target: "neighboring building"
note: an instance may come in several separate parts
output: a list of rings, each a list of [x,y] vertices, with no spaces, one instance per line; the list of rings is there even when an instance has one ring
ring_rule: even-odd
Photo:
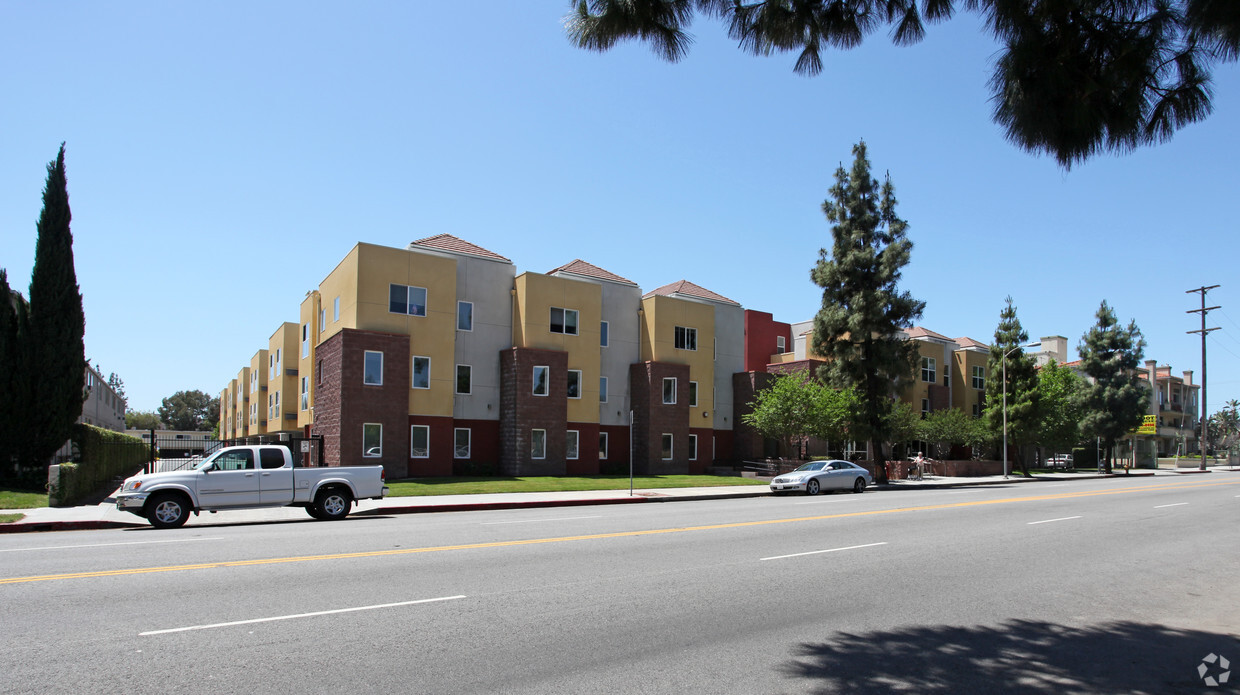
[[[265,405],[267,409],[265,435],[300,434],[297,424],[298,416],[298,393],[299,377],[296,359],[298,324],[285,321],[269,338],[267,351],[266,378],[267,388]]]
[[[981,417],[985,408],[985,392],[988,374],[989,345],[968,337],[957,337],[954,342],[957,346],[952,355],[952,406],[974,417]]]
[[[119,432],[125,432],[125,421],[126,403],[108,383],[106,379],[93,367],[88,362],[85,381],[87,394],[82,406],[82,412],[77,422]]]

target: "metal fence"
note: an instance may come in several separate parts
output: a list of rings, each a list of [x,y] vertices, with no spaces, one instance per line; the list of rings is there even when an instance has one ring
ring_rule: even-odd
[[[295,465],[305,467],[320,467],[324,465],[322,436],[298,437],[283,435],[274,435],[222,440],[213,438],[208,433],[198,436],[183,434],[162,434],[157,430],[142,433],[143,441],[155,444],[151,449],[151,457],[144,470],[148,473],[184,470],[192,468],[219,449],[227,446],[269,444],[286,446],[292,452]]]

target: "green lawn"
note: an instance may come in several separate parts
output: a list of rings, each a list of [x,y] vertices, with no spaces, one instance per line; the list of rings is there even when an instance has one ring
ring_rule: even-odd
[[[495,493],[609,490],[629,489],[630,479],[626,476],[552,477],[531,477],[452,477],[408,479],[388,482],[389,497],[478,494]],[[699,487],[749,485],[768,485],[763,481],[735,476],[691,475],[635,476],[632,484],[635,489]]]
[[[12,514],[0,514],[0,523],[10,523],[14,522],[19,521],[25,517],[25,515],[20,513],[14,513]]]
[[[0,509],[16,509],[39,508],[49,506],[47,493],[0,489]]]

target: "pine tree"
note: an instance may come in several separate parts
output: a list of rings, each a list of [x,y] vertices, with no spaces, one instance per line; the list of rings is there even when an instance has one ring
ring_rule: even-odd
[[[1092,381],[1083,391],[1082,398],[1084,413],[1081,425],[1084,432],[1092,436],[1101,437],[1105,445],[1105,471],[1111,473],[1113,449],[1115,442],[1141,425],[1143,416],[1148,412],[1149,396],[1146,384],[1136,371],[1144,355],[1145,340],[1135,322],[1131,321],[1127,328],[1120,327],[1114,313],[1104,299],[1096,315],[1097,324],[1083,335],[1078,347],[1082,370]]]
[[[37,385],[32,425],[26,435],[30,442],[28,466],[42,466],[69,438],[71,426],[81,414],[85,395],[84,318],[81,296],[75,274],[70,227],[71,214],[68,197],[62,142],[57,158],[47,166],[48,176],[43,195],[43,207],[37,226],[36,252],[29,293],[30,314],[27,344],[30,372]]]
[[[892,407],[895,384],[913,377],[917,356],[916,346],[898,335],[920,317],[926,304],[897,289],[902,269],[909,262],[913,243],[906,238],[907,222],[896,216],[894,187],[888,174],[881,188],[871,174],[864,141],[853,147],[854,162],[850,172],[841,165],[835,173],[836,182],[822,208],[831,226],[833,241],[830,253],[824,248],[810,278],[823,289],[822,307],[814,318],[812,346],[814,353],[828,361],[819,371],[824,382],[838,388],[855,388],[860,398],[859,417],[853,429],[857,440],[868,440],[878,482],[886,482],[883,445],[888,436],[888,414]]]
[[[1036,440],[1040,415],[1038,404],[1038,376],[1034,359],[1019,348],[1029,342],[1029,336],[1020,323],[1010,295],[1000,315],[1000,321],[996,329],[987,364],[986,401],[986,417],[989,428],[1001,442],[1003,437],[1004,403],[1006,399],[1007,442],[1014,448],[1014,459],[1023,475],[1030,476],[1027,463],[1019,448]],[[1006,388],[1003,377],[1006,372]]]

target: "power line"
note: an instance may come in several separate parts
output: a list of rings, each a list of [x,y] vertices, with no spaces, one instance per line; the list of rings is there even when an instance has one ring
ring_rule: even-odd
[[[1195,333],[1201,333],[1202,369],[1201,396],[1201,412],[1200,421],[1201,435],[1199,441],[1201,449],[1201,462],[1199,469],[1203,471],[1206,469],[1206,450],[1208,428],[1207,421],[1207,359],[1206,340],[1208,333],[1219,329],[1206,327],[1206,319],[1208,312],[1212,310],[1221,309],[1222,306],[1206,307],[1206,295],[1208,291],[1219,287],[1219,285],[1203,286],[1199,288],[1186,291],[1186,293],[1199,293],[1201,298],[1201,308],[1187,311],[1186,313],[1201,313],[1201,329],[1186,332],[1190,334]]]

